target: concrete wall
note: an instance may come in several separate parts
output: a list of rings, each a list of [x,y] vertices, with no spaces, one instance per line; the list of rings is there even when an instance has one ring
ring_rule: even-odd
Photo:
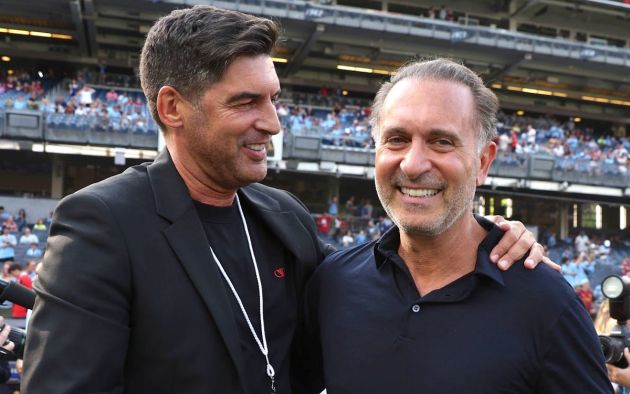
[[[0,206],[5,206],[5,211],[9,212],[15,216],[21,208],[25,209],[28,223],[34,223],[39,218],[46,218],[49,214],[55,208],[59,201],[58,199],[36,198],[30,198],[6,196],[0,196]]]

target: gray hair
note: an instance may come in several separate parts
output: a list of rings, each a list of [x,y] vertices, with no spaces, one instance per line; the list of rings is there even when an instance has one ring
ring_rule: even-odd
[[[498,100],[495,94],[485,86],[481,78],[468,68],[449,59],[439,58],[431,60],[418,60],[404,66],[388,81],[381,86],[374,99],[370,121],[374,138],[376,140],[382,107],[387,96],[395,84],[407,78],[414,78],[420,80],[440,80],[453,82],[467,86],[473,95],[475,106],[474,120],[479,128],[478,142],[480,147],[497,137],[496,122],[496,114],[499,108]]]
[[[163,131],[167,131],[158,116],[156,105],[159,89],[164,86],[171,86],[196,105],[206,89],[216,82],[221,80],[226,69],[237,57],[244,56],[270,55],[278,39],[280,27],[273,21],[235,11],[225,10],[210,6],[198,5],[191,8],[176,10],[158,20],[149,31],[142,50],[140,60],[140,76],[142,88],[146,96],[153,117]]]

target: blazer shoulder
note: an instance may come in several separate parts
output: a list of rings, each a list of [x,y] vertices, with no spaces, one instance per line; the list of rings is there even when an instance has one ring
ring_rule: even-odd
[[[96,196],[103,201],[109,203],[113,203],[119,201],[124,201],[136,195],[144,195],[150,188],[145,164],[127,168],[124,172],[95,183],[77,191],[63,199],[74,199],[89,195]]]

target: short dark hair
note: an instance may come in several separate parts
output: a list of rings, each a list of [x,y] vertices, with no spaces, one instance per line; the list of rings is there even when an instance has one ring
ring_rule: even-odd
[[[164,86],[171,86],[189,100],[197,102],[205,90],[223,77],[225,70],[237,57],[244,56],[270,55],[278,39],[280,29],[279,24],[273,21],[235,11],[220,9],[212,6],[198,5],[191,8],[176,10],[158,20],[148,32],[140,57],[140,74],[141,84],[153,117],[163,131],[166,131],[157,112],[156,103],[159,90]]]
[[[18,263],[14,263],[9,266],[8,271],[10,273],[16,271],[14,270],[18,270],[22,271],[22,266]]]
[[[381,110],[387,96],[395,84],[407,78],[414,78],[420,80],[439,80],[448,81],[464,85],[470,89],[475,103],[475,109],[474,120],[478,127],[478,137],[479,147],[493,140],[497,136],[496,123],[496,114],[499,108],[499,103],[495,94],[485,86],[481,78],[464,65],[445,58],[438,58],[430,60],[418,60],[410,63],[400,68],[390,81],[384,83],[376,94],[370,121],[372,126],[373,136],[377,139]]]

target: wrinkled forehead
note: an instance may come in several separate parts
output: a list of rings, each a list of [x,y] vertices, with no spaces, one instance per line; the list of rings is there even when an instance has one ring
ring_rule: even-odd
[[[421,79],[413,77],[408,77],[396,83],[385,97],[379,119],[379,127],[387,127],[388,123],[402,121],[411,122],[423,120],[436,120],[440,119],[444,121],[457,122],[476,129],[475,124],[475,109],[474,98],[470,89],[465,85],[452,81],[437,79]],[[404,114],[404,119],[399,118]]]

